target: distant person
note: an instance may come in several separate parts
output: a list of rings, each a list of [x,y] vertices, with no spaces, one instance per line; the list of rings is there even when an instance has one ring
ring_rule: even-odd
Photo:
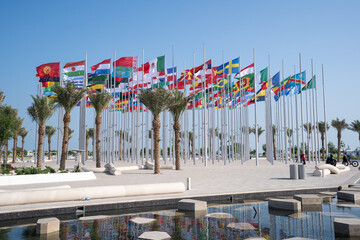
[[[336,160],[334,159],[332,154],[329,154],[331,155],[327,158],[326,163],[326,164],[330,164],[334,166],[336,166]]]
[[[302,162],[305,166],[306,163],[305,154],[301,154],[301,155],[300,157]]]

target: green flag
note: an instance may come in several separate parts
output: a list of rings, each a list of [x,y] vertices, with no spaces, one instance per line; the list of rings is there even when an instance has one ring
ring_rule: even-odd
[[[268,68],[266,68],[260,71],[260,83],[268,82],[267,81],[267,72]]]
[[[159,56],[161,57],[157,57],[157,72],[164,72],[165,70],[165,56]]]

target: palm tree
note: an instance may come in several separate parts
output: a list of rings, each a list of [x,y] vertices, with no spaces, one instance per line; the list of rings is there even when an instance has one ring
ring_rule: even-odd
[[[265,130],[263,129],[259,126],[258,129],[258,138],[257,140],[259,143],[259,139],[261,135]],[[256,130],[255,125],[253,128],[249,127],[249,134],[253,133],[256,134]]]
[[[45,131],[45,133],[48,139],[48,150],[49,148],[48,155],[48,159],[51,160],[51,140],[52,136],[56,133],[56,128],[55,128],[52,126],[46,126]]]
[[[341,143],[341,133],[344,129],[348,128],[348,124],[346,123],[345,119],[341,120],[339,120],[339,118],[334,119],[336,120],[332,120],[331,125],[333,127],[337,130],[338,146],[338,154],[337,159],[338,163],[340,161]]]
[[[272,125],[272,134],[273,148],[274,160],[276,160],[276,147],[275,142],[276,144],[275,140],[275,137],[277,129],[275,125]]]
[[[150,89],[142,90],[138,96],[139,100],[152,112],[153,118],[152,125],[154,133],[153,146],[154,151],[153,155],[154,155],[155,164],[154,173],[159,175],[160,171],[160,135],[159,133],[161,125],[160,117],[160,113],[165,110],[172,96],[172,95],[168,90],[161,88],[155,88],[154,90]]]
[[[323,121],[319,121],[321,122],[318,122],[318,129],[321,135],[322,151],[322,158],[324,162],[325,160],[325,150],[324,145],[325,145],[324,141],[325,137],[325,133],[330,127],[326,122],[326,129],[325,127],[325,123]]]
[[[311,134],[314,128],[311,124],[312,123],[307,123],[303,124],[303,126],[305,130],[307,133],[308,142],[310,142],[311,136]],[[310,146],[308,146],[308,159],[310,159]]]
[[[21,158],[23,162],[24,159],[24,151],[25,137],[27,136],[28,132],[23,126],[19,131],[19,136],[23,137],[22,138],[22,147]]]
[[[55,111],[55,107],[54,107],[53,103],[49,102],[48,98],[45,96],[41,97],[39,96],[33,97],[35,96],[31,96],[33,100],[33,102],[29,108],[28,107],[27,111],[29,115],[32,119],[34,121],[39,125],[38,134],[38,141],[37,162],[37,168],[41,168],[42,166],[42,155],[43,143],[43,139],[45,132],[45,124],[47,120],[51,118]]]
[[[64,108],[65,112],[63,119],[64,125],[62,145],[62,149],[60,165],[60,170],[65,170],[65,163],[67,159],[68,155],[69,135],[69,126],[71,119],[71,112],[72,110],[84,96],[86,90],[84,89],[77,90],[73,82],[68,82],[65,87],[61,87],[54,84],[53,91],[57,96],[54,100],[59,106]]]
[[[18,117],[17,117],[15,121],[15,124],[12,130],[13,132],[13,161],[11,162],[15,163],[16,161],[17,152],[17,148],[18,134],[24,120]]]
[[[353,131],[357,133],[358,133],[359,140],[360,142],[360,121],[358,120],[356,120],[352,122],[349,127],[349,130]]]
[[[174,121],[173,127],[175,135],[175,160],[176,170],[180,170],[180,128],[181,130],[180,118],[183,113],[186,109],[190,99],[189,97],[185,97],[183,92],[181,92],[176,90],[171,92],[172,94],[172,98],[171,98],[169,103],[168,108],[171,113],[173,117]]]
[[[212,138],[213,134],[215,134],[214,128],[210,128],[208,129],[209,135],[209,151],[211,155],[212,151],[212,146],[213,148],[212,143]]]
[[[17,114],[18,114],[17,110],[12,108],[13,107],[6,105],[2,105],[4,106],[0,106],[0,153],[2,153],[2,146],[5,145],[5,160],[7,160],[8,144],[8,139],[10,139],[13,135],[13,133],[12,128],[13,130],[15,123],[16,125],[16,119],[18,118]]]
[[[94,129],[92,128],[90,128],[86,130],[86,145],[85,156],[85,160],[89,159],[88,158],[88,149],[89,141],[90,137],[94,142]]]
[[[100,143],[101,125],[102,119],[101,115],[106,106],[108,105],[112,97],[113,96],[109,93],[104,91],[104,92],[99,93],[95,94],[89,94],[89,98],[93,106],[96,113],[95,123],[96,125],[96,143],[95,141],[96,147],[96,167],[99,168],[101,167],[100,156],[101,141]]]
[[[5,97],[5,95],[0,89],[0,105],[1,105]]]
[[[289,140],[288,139],[290,150],[290,156],[291,154],[290,158],[293,159],[294,159],[292,153],[293,155],[293,149],[291,147],[291,138],[293,134],[293,129],[291,129],[287,128],[287,136]]]

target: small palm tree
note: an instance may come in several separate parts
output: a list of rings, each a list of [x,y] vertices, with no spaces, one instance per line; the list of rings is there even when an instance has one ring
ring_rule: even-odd
[[[48,155],[48,159],[51,160],[51,140],[52,136],[56,133],[56,128],[55,128],[52,126],[46,126],[45,131],[45,133],[48,139],[48,150],[49,148]]]
[[[272,125],[272,134],[273,148],[274,160],[276,160],[276,146],[275,137],[277,129],[275,125]]]
[[[18,134],[21,128],[22,124],[24,120],[18,117],[17,116],[15,123],[15,124],[12,130],[13,132],[13,163],[17,162],[16,161],[17,152],[17,148]]]
[[[153,145],[154,153],[155,163],[154,174],[160,174],[160,135],[159,133],[161,125],[160,117],[160,113],[164,111],[167,107],[167,105],[171,99],[172,95],[168,90],[161,88],[155,88],[154,90],[150,89],[142,90],[138,96],[139,100],[146,106],[146,108],[152,112],[153,118],[152,125],[154,133]]]
[[[106,106],[108,105],[112,97],[113,96],[109,93],[104,91],[104,92],[99,93],[95,94],[89,94],[89,98],[93,106],[96,113],[95,123],[96,125],[96,143],[95,141],[96,147],[96,167],[99,168],[101,167],[100,157],[101,155],[100,156],[101,141],[100,143],[101,125],[102,119],[101,115]]]
[[[94,129],[92,128],[90,128],[86,130],[86,144],[85,157],[86,161],[88,158],[88,151],[89,139],[92,139],[94,142]]]
[[[0,106],[5,98],[5,95],[0,89]]]
[[[349,130],[353,131],[357,133],[358,133],[359,140],[360,142],[360,121],[358,120],[356,120],[352,122],[349,127]]]
[[[345,119],[341,120],[339,120],[339,118],[334,119],[336,120],[332,120],[331,125],[333,127],[337,130],[338,146],[338,154],[337,159],[338,163],[340,161],[341,143],[341,134],[344,129],[348,128],[348,124],[346,123]]]
[[[28,132],[23,126],[19,131],[19,136],[21,136],[22,140],[22,147],[21,158],[23,162],[24,159],[24,151],[25,137],[27,136]]]
[[[325,128],[325,123],[323,121],[319,121],[321,122],[318,122],[318,129],[321,135],[322,151],[322,158],[324,162],[325,160],[325,147],[324,149],[325,144],[324,141],[325,137],[325,133],[330,127],[326,122],[326,126]]]
[[[192,151],[193,153],[193,147],[194,135],[192,131],[190,131],[188,132],[189,146],[189,152],[191,148],[191,152],[189,153],[191,153],[191,157],[193,156]]]
[[[174,121],[173,127],[175,135],[175,160],[176,170],[180,170],[180,131],[181,129],[180,118],[183,113],[186,109],[190,99],[189,97],[185,97],[183,92],[181,92],[176,90],[171,92],[172,96],[168,106],[169,111],[170,111],[173,117]]]
[[[310,142],[311,136],[311,134],[314,128],[311,124],[312,123],[307,123],[303,124],[303,126],[305,130],[307,133],[308,142]],[[308,159],[310,159],[310,146],[308,146]]]
[[[68,156],[69,134],[69,126],[71,119],[71,112],[73,109],[85,95],[85,89],[77,90],[73,82],[68,82],[65,87],[61,87],[54,84],[53,91],[56,95],[56,97],[54,100],[59,106],[64,108],[65,111],[63,119],[64,123],[64,129],[63,134],[64,132],[62,143],[62,150],[60,164],[60,170],[64,170],[66,161]]]
[[[1,107],[0,105],[0,154],[2,151],[2,146],[5,145],[5,158],[7,161],[8,145],[8,139],[10,139],[13,135],[13,133],[12,128],[13,130],[15,123],[16,125],[16,120],[18,117],[18,111],[10,106],[6,105],[2,105]]]
[[[288,139],[290,150],[290,156],[291,154],[290,158],[293,159],[294,159],[293,156],[293,149],[291,147],[291,138],[293,134],[293,129],[291,129],[287,128],[287,136],[289,140]]]
[[[37,96],[36,97],[32,96],[33,102],[29,108],[28,107],[27,111],[29,115],[32,119],[34,121],[39,125],[38,134],[38,141],[37,162],[37,168],[41,168],[42,166],[42,155],[43,143],[43,139],[45,132],[45,124],[47,120],[51,118],[55,111],[55,107],[54,107],[53,103],[49,102],[48,98],[45,96],[41,97]]]
[[[257,141],[259,142],[259,139],[261,135],[265,130],[263,129],[259,126],[258,129],[258,137]],[[249,134],[254,133],[252,134],[256,134],[256,130],[255,125],[253,128],[249,127]]]

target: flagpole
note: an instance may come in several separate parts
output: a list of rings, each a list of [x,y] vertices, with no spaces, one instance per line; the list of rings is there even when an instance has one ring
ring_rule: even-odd
[[[324,117],[325,133],[325,151],[327,157],[328,153],[328,149],[327,132],[327,127],[326,110],[326,106],[325,89],[325,85],[324,72],[324,68],[322,63],[322,77],[323,93],[323,97],[324,113]]]
[[[184,163],[185,165],[187,161],[186,160],[190,158],[190,150],[189,139],[188,122],[188,112],[189,111],[185,110],[184,117],[184,125],[185,131],[184,129],[185,146],[185,150]],[[184,94],[186,97],[186,76],[185,78],[186,70],[186,61],[184,58],[184,80],[183,78],[184,84]]]
[[[318,103],[317,88],[316,77],[314,77],[314,84],[315,96],[316,112],[316,131],[317,139],[318,153],[317,151],[318,157],[318,163],[319,165],[321,160],[320,151],[320,147],[319,130],[319,125],[318,108]],[[326,126],[325,127],[326,129]]]
[[[257,113],[257,98],[256,93],[257,95],[256,80],[256,76],[255,59],[255,50],[253,47],[253,53],[254,71],[254,90],[255,94],[254,101],[255,122],[255,141],[256,159],[256,166],[260,165],[259,164],[258,149],[258,130]]]
[[[59,165],[61,160],[61,154],[59,154],[61,151],[62,147],[63,129],[63,119],[64,111],[63,107],[59,107],[58,114],[58,127],[57,132],[58,130],[57,141],[57,165]],[[59,83],[60,87],[64,87],[63,79],[62,74],[61,61],[59,64]],[[36,144],[36,141],[35,142]]]
[[[192,149],[192,153],[193,157],[194,165],[196,164],[196,158],[195,141],[195,107],[196,103],[195,94],[195,90],[194,85],[195,87],[195,81],[194,77],[195,73],[194,74],[195,68],[195,52],[193,52],[193,64],[192,75],[193,93],[193,107],[192,111],[193,115],[193,132]]]

